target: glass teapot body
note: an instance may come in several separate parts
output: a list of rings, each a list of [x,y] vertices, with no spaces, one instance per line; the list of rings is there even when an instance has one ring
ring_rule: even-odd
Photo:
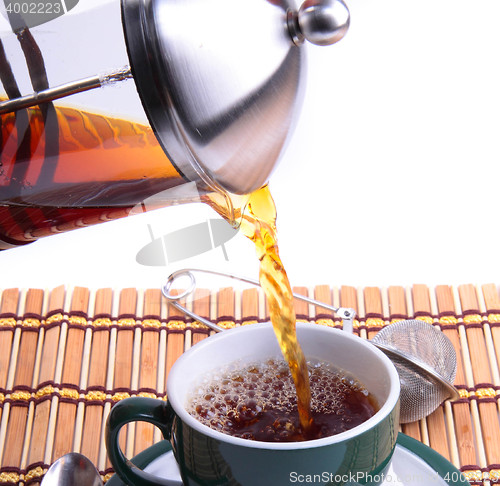
[[[158,207],[197,199],[212,188],[191,183],[168,158],[149,123],[132,77],[115,83],[110,87],[86,91],[63,99],[1,114],[0,167],[0,249],[21,245],[51,234],[126,216],[140,207],[141,202],[155,194],[163,194],[156,199]],[[120,1],[98,1],[93,7],[74,11],[43,24],[13,32],[6,17],[0,17],[3,55],[0,60],[0,76],[3,86],[2,99],[13,98],[66,83],[70,79],[85,79],[91,73],[107,73],[111,68],[120,68],[129,64],[121,19]],[[183,191],[168,190],[185,186]]]
[[[233,222],[230,193],[245,195],[265,185],[282,154],[294,126],[302,99],[304,82],[303,39],[322,45],[338,41],[345,33],[350,19],[342,0],[307,0],[298,11],[291,0],[52,0],[38,3],[27,0],[4,0],[0,7],[0,249],[21,245],[50,234],[125,216],[149,203],[148,208],[203,200]]]

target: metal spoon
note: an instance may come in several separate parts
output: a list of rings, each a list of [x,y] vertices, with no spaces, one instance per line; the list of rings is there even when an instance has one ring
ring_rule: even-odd
[[[83,455],[75,452],[71,452],[61,457],[52,465],[44,476],[40,486],[71,486],[75,485],[84,486],[102,486],[103,483],[97,470],[91,461]]]

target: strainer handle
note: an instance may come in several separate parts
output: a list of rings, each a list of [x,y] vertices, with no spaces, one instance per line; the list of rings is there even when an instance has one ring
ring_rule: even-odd
[[[219,332],[225,329],[191,311],[180,304],[179,300],[193,292],[196,288],[196,281],[194,273],[198,272],[203,273],[207,273],[230,278],[252,284],[256,286],[260,286],[259,282],[255,280],[231,274],[202,269],[183,269],[174,272],[169,276],[166,283],[162,288],[162,293],[169,303],[178,310],[215,331]],[[343,330],[350,333],[353,333],[353,321],[356,315],[355,309],[350,308],[338,307],[334,307],[319,301],[314,300],[299,294],[293,293],[293,297],[297,299],[319,307],[325,308],[334,312],[343,320]],[[171,290],[175,280],[184,276],[189,277],[190,282],[187,289],[177,295],[172,293]]]

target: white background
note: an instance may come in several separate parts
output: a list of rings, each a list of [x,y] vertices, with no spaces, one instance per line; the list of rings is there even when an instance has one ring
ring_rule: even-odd
[[[307,94],[296,131],[270,183],[277,207],[281,254],[293,286],[318,284],[368,286],[481,283],[500,282],[499,236],[500,90],[500,2],[493,0],[348,0],[352,25],[345,39],[333,47],[306,46],[309,61]],[[258,266],[252,246],[241,234],[226,243],[227,262],[220,248],[166,267],[148,267],[136,264],[135,254],[155,236],[217,216],[201,203],[172,208],[40,240],[34,244],[0,253],[0,288],[17,287],[51,288],[58,285],[100,287],[159,287],[174,269],[195,266],[257,277]]]

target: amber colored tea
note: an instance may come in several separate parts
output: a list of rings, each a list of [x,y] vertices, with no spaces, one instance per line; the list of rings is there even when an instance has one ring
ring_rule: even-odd
[[[287,366],[282,360],[270,360],[264,363],[257,363],[219,373],[206,379],[197,388],[189,399],[188,412],[203,424],[223,433],[237,437],[253,440],[271,442],[285,442],[311,440],[331,436],[348,430],[362,423],[375,414],[378,408],[376,401],[363,385],[328,363],[308,363],[308,371],[310,379],[312,404],[311,408],[312,426],[305,432],[300,424],[294,384]]]
[[[311,399],[309,382],[305,357],[297,340],[296,331],[296,317],[293,302],[293,293],[284,267],[279,255],[276,222],[276,208],[268,186],[264,186],[250,195],[246,201],[246,207],[243,207],[241,202],[235,201],[235,215],[238,215],[238,208],[243,210],[240,222],[240,230],[254,242],[260,264],[259,280],[267,299],[272,325],[283,355],[289,367],[296,388],[298,409],[302,430],[308,430],[312,425],[312,419],[310,411]]]
[[[187,182],[165,155],[150,127],[129,121],[70,108],[57,108],[44,112],[37,107],[0,116],[0,250],[2,241],[14,245],[28,243],[44,236],[127,216],[132,208],[154,194]]]

